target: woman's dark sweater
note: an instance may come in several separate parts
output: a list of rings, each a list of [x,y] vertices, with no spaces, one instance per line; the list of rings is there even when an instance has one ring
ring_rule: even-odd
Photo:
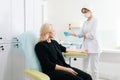
[[[66,63],[63,57],[62,52],[65,52],[66,50],[66,48],[58,43],[57,41],[53,40],[52,39],[50,43],[49,43],[46,41],[38,42],[35,47],[36,54],[40,62],[42,69],[43,72],[47,74],[48,73],[50,73],[55,70],[55,68],[56,64],[67,67],[70,67],[70,65],[66,64]]]

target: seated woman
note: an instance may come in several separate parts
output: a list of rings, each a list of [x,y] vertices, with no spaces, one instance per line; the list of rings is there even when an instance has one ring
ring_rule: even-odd
[[[55,31],[52,24],[44,23],[46,24],[43,24],[41,28],[39,41],[36,45],[35,48],[36,54],[41,63],[43,73],[46,73],[50,78],[50,80],[92,80],[91,76],[88,74],[76,68],[72,67],[68,64],[65,61],[63,55],[62,57],[62,52],[71,51],[73,50],[71,50],[66,48],[58,43],[57,41],[53,40],[53,39],[55,35]],[[84,50],[83,52],[85,52]]]

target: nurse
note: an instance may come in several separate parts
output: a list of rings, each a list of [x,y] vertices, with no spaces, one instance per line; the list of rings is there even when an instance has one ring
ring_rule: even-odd
[[[98,70],[99,66],[98,68],[99,64],[99,57],[100,49],[98,40],[97,36],[98,37],[97,33],[98,23],[97,19],[94,17],[93,13],[91,8],[87,6],[88,7],[83,7],[81,10],[82,14],[83,12],[84,17],[88,18],[87,19],[84,23],[80,34],[73,34],[71,35],[76,36],[80,38],[84,38],[83,44],[82,45],[82,49],[84,49],[88,51],[88,55],[85,59],[84,57],[83,64],[83,69],[86,73],[87,71],[87,70],[90,63],[90,66],[92,74],[93,80],[98,80],[99,74],[98,75],[99,71]]]

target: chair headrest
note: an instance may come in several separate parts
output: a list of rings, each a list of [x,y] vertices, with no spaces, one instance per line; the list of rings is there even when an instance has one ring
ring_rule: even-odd
[[[27,67],[31,69],[35,69],[41,71],[41,68],[40,63],[36,55],[34,48],[36,44],[38,41],[37,34],[36,36],[34,32],[25,32],[23,33],[17,37],[20,43],[21,47],[21,48],[23,51],[24,52],[27,64]]]

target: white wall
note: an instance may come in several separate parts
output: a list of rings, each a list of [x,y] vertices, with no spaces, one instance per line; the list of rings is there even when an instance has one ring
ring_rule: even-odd
[[[119,29],[120,29],[120,28],[119,28],[120,24],[117,23],[119,23],[120,11],[119,9],[120,5],[118,4],[119,2],[119,0],[100,0],[98,1],[94,0],[94,2],[92,4],[96,7],[94,7],[96,11],[96,16],[97,14],[100,24],[100,37],[102,41],[103,48],[116,48],[117,46],[118,36],[116,35],[117,33],[117,29]]]
[[[76,0],[49,0],[48,3],[48,18],[51,23],[55,24],[55,26],[57,33],[61,33],[57,35],[60,37],[58,38],[62,39],[64,38],[65,40],[65,37],[63,35],[63,31],[68,30],[68,24],[70,23],[74,23],[72,22],[80,23],[78,22],[83,23],[79,21],[84,19],[83,18],[80,14],[81,14],[80,11],[81,5],[83,4],[80,4],[84,2],[79,0],[74,1]]]
[[[48,17],[51,23],[55,24],[55,25],[58,35],[60,35],[59,39],[60,38],[61,39],[66,38],[63,35],[63,31],[67,30],[68,24],[72,22],[79,23],[80,23],[80,27],[85,19],[80,12],[80,8],[81,9],[83,5],[89,4],[93,7],[95,12],[94,12],[95,14],[98,18],[99,22],[100,38],[102,43],[101,44],[103,48],[112,48],[117,47],[117,39],[118,39],[116,35],[116,30],[119,29],[120,23],[119,25],[120,10],[118,8],[120,7],[118,3],[119,3],[119,0],[91,0],[93,1],[89,0],[49,0],[48,3]]]

